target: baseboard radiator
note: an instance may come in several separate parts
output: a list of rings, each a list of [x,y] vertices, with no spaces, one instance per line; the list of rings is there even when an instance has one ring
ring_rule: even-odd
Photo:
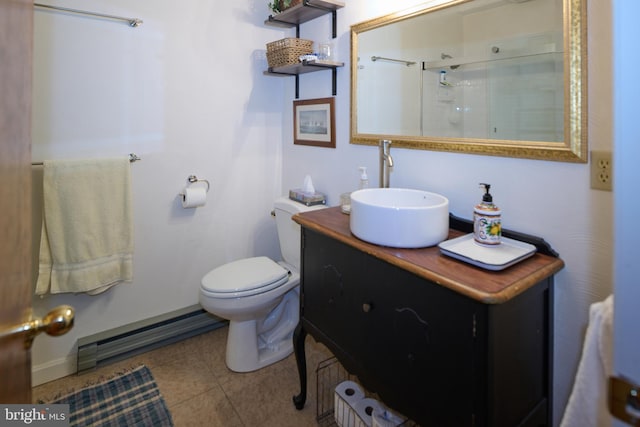
[[[151,318],[82,338],[78,339],[77,368],[78,374],[111,363],[195,336],[227,325],[228,321],[215,317],[197,305],[186,308]]]

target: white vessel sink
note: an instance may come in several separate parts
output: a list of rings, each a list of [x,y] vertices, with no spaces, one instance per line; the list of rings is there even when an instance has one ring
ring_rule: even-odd
[[[396,188],[374,188],[354,191],[351,196],[350,229],[355,236],[362,240],[379,245],[401,248],[418,248],[436,245],[448,237],[449,227],[449,202],[447,198],[438,194],[419,190]]]

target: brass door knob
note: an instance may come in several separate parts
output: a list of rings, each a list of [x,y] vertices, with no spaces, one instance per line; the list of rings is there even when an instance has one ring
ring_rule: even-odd
[[[73,307],[67,305],[63,305],[53,309],[41,319],[32,319],[22,324],[0,330],[0,340],[10,336],[20,334],[24,335],[25,343],[25,348],[29,349],[31,347],[33,340],[39,333],[44,332],[52,336],[59,336],[64,334],[72,328],[74,323],[74,311]]]

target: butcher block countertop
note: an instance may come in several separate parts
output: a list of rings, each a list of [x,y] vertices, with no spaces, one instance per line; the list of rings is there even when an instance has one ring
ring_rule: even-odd
[[[417,249],[403,249],[380,246],[360,240],[351,233],[349,225],[349,216],[342,213],[339,206],[296,214],[292,219],[303,227],[320,233],[344,243],[354,248],[412,273],[418,276],[486,304],[501,304],[520,294],[537,283],[553,275],[564,267],[564,262],[559,258],[536,253],[531,257],[501,271],[490,271],[463,262],[442,254],[437,246]],[[468,234],[450,228],[449,239]]]

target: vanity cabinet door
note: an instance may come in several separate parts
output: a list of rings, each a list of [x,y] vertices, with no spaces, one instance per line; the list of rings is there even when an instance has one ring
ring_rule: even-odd
[[[387,405],[409,416],[421,425],[447,426],[470,426],[479,421],[476,408],[479,403],[473,400],[478,386],[477,364],[481,363],[476,357],[478,343],[474,339],[476,308],[474,302],[438,285],[432,283],[376,258],[368,256],[365,261],[362,280],[357,283],[357,297],[362,301],[360,313],[364,346],[359,351],[356,357],[360,360],[365,370],[375,375],[370,386],[380,395]]]
[[[321,338],[331,340],[348,353],[365,345],[361,341],[363,337],[360,332],[358,313],[355,307],[354,284],[361,280],[364,258],[361,252],[322,235],[309,230],[303,229],[303,243],[306,247],[303,251],[302,312],[304,320],[310,323],[325,336]]]
[[[411,418],[422,425],[450,426],[454,427],[471,426],[475,417],[478,426],[477,393],[480,381],[478,375],[477,343],[473,336],[476,304],[469,299],[319,233],[304,229],[302,311],[304,320],[310,324],[312,334],[324,341],[366,388],[378,394],[387,405]]]

